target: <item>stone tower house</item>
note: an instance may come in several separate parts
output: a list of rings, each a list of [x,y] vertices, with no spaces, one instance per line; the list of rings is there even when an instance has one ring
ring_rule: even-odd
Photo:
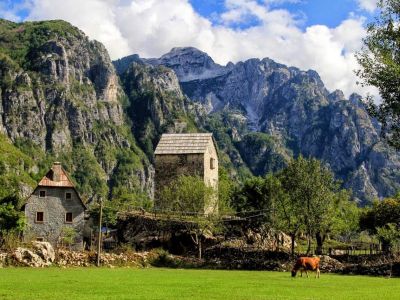
[[[155,201],[154,205],[156,209],[159,207],[158,201],[161,190],[180,175],[195,176],[199,176],[203,178],[206,185],[212,187],[216,192],[211,203],[205,204],[204,211],[205,214],[211,213],[217,209],[218,172],[218,158],[216,145],[211,133],[192,133],[188,134],[163,134],[155,150]]]
[[[41,180],[25,204],[25,214],[27,222],[27,228],[24,234],[25,241],[28,241],[33,239],[47,241],[54,245],[58,243],[64,226],[74,228],[77,234],[75,242],[74,248],[82,248],[83,240],[84,218],[85,206],[69,177],[59,162],[55,162],[52,167],[48,172]]]

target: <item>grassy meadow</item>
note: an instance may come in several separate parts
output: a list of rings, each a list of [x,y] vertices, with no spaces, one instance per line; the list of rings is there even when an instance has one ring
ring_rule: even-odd
[[[0,299],[333,299],[337,300],[342,299],[400,299],[400,279],[394,278],[389,279],[363,276],[350,276],[322,274],[320,279],[300,277],[291,278],[290,273],[258,271],[185,270],[179,269],[160,269],[156,268],[142,269],[118,268],[114,269],[102,268],[71,268],[67,269],[55,268],[38,269],[20,268],[5,268],[0,270]]]

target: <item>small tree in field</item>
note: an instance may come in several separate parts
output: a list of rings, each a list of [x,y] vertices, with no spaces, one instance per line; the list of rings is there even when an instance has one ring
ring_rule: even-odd
[[[292,241],[292,255],[294,252],[294,240],[301,229],[306,231],[308,239],[308,247],[307,252],[310,251],[311,240],[314,234],[317,242],[317,253],[320,254],[327,234],[331,232],[335,222],[335,218],[339,218],[338,209],[343,201],[348,201],[344,193],[340,192],[339,183],[335,180],[332,172],[317,159],[306,159],[301,156],[290,162],[288,166],[278,175],[287,196],[278,198],[278,206],[284,227],[291,237]]]
[[[192,239],[198,250],[198,257],[202,259],[202,239],[205,234],[214,230],[215,230],[218,222],[218,215],[211,213],[205,214],[205,208],[212,208],[217,209],[217,201],[215,201],[215,191],[210,187],[206,186],[202,178],[195,176],[187,176],[181,175],[169,185],[162,190],[159,201],[161,210],[165,212],[182,220]]]

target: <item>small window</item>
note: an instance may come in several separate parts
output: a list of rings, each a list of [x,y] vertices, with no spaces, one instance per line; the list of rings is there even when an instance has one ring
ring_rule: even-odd
[[[36,212],[36,223],[43,223],[44,221],[44,212]]]
[[[39,193],[39,198],[45,198],[46,196],[46,191],[44,190],[40,190]]]
[[[37,236],[36,241],[43,242],[44,240],[44,238],[42,237],[38,237]]]
[[[71,212],[67,212],[65,218],[65,222],[68,223],[72,223],[73,219],[73,216]]]
[[[214,169],[215,167],[215,159],[214,158],[210,158],[210,169]]]
[[[66,192],[65,197],[66,200],[71,200],[72,198],[72,193],[70,192]]]

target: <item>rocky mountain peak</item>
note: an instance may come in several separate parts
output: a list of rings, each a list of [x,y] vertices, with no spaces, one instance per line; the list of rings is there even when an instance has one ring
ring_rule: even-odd
[[[193,47],[175,47],[169,52],[156,59],[145,59],[144,61],[153,65],[163,65],[173,69],[181,82],[210,78],[216,77],[226,73],[226,68],[214,62],[213,60],[208,54]]]
[[[333,102],[345,100],[345,98],[344,93],[340,90],[336,90],[328,95],[328,99]]]

